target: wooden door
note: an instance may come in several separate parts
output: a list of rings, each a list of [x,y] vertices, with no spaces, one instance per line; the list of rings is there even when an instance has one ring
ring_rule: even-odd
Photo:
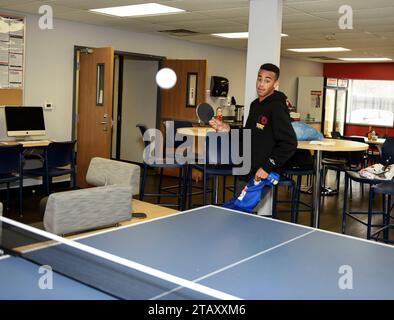
[[[79,67],[78,105],[77,116],[77,187],[86,187],[86,174],[91,158],[96,157],[110,158],[111,152],[112,120],[113,98],[114,48],[94,48],[80,52]]]
[[[163,120],[190,120],[197,121],[195,107],[187,107],[187,94],[188,74],[197,74],[197,78],[196,105],[205,101],[206,87],[206,66],[207,68],[206,60],[169,60],[162,60],[162,67],[165,67],[173,69],[177,76],[177,81],[175,86],[168,90],[160,90],[161,100],[161,107],[160,114],[161,124]]]

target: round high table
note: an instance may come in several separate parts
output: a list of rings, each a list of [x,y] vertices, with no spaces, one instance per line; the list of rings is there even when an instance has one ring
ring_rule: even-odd
[[[364,151],[369,148],[368,144],[364,143],[346,140],[336,139],[326,139],[319,141],[298,141],[297,149],[301,149],[315,151],[315,179],[313,189],[313,201],[314,223],[314,228],[319,228],[320,212],[321,192],[320,188],[321,184],[321,167],[322,153],[323,151],[332,152],[338,152],[343,151],[347,152],[360,151]]]

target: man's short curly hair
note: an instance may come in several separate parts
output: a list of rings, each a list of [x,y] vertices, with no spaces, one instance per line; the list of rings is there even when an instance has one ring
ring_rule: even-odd
[[[260,70],[264,70],[274,72],[276,76],[276,80],[278,80],[280,75],[280,68],[275,65],[270,63],[266,63],[266,64],[261,65]]]

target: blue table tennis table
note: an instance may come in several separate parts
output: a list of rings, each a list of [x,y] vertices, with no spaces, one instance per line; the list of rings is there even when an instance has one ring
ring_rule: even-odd
[[[145,265],[242,299],[394,299],[394,248],[387,245],[334,233],[213,206],[207,206],[174,214],[169,216],[101,232],[78,238],[78,242]],[[0,260],[0,299],[111,299],[115,297],[58,274],[53,277],[53,290],[40,290],[37,284],[40,276],[38,266],[17,257],[3,256]],[[142,286],[132,286],[134,299],[207,299],[202,293],[189,293],[189,289],[181,288],[176,285],[159,285],[153,290],[144,291]]]

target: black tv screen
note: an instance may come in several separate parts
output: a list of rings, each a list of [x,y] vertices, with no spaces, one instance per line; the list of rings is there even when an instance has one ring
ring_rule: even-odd
[[[5,106],[5,116],[7,131],[10,132],[22,132],[41,131],[45,131],[45,125],[43,111],[42,107],[31,107]]]

